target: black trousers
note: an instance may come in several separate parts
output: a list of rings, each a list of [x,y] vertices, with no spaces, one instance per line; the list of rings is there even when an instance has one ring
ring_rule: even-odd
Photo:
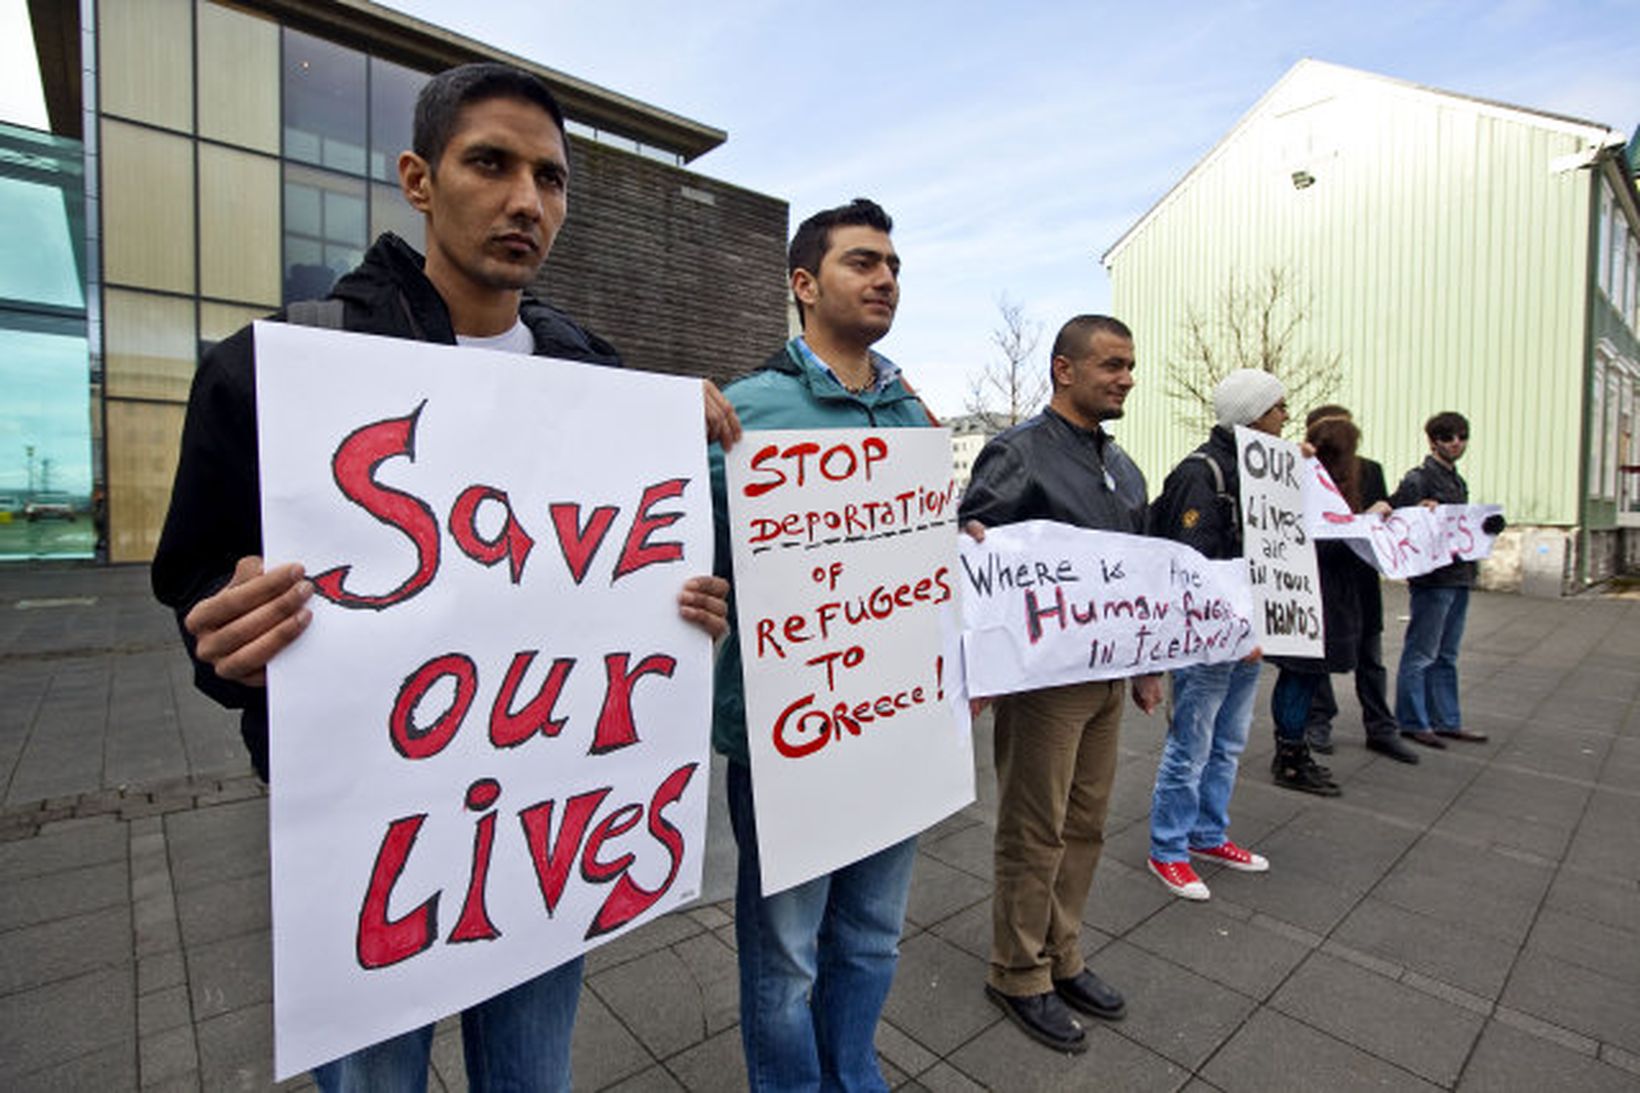
[[[1382,631],[1376,630],[1362,633],[1357,649],[1354,679],[1355,692],[1362,711],[1363,722],[1368,738],[1392,735],[1397,731],[1397,722],[1387,699],[1387,673],[1382,656]],[[1307,730],[1330,732],[1332,719],[1339,713],[1330,675],[1322,678],[1314,693],[1306,726]]]

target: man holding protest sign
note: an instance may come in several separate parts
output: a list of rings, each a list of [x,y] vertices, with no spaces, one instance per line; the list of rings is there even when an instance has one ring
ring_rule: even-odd
[[[886,1091],[875,1053],[874,1032],[892,982],[915,856],[914,836],[818,877],[764,896],[749,744],[741,636],[734,615],[717,663],[713,747],[728,757],[727,796],[739,856],[736,901],[741,1030],[749,1083],[753,1090],[838,1088]],[[819,212],[801,223],[788,248],[789,276],[803,331],[751,374],[729,385],[725,392],[746,429],[911,428],[937,424],[891,361],[871,349],[891,328],[898,301],[900,260],[890,238],[892,219],[873,201],[858,198],[848,205]],[[718,572],[727,573],[732,564],[727,491],[722,453],[712,449]]]
[[[1383,615],[1381,577],[1376,568],[1364,564],[1354,567],[1349,573],[1358,586],[1357,599],[1360,609],[1360,626],[1353,677],[1355,691],[1361,710],[1368,748],[1403,763],[1416,764],[1419,756],[1399,739],[1397,722],[1387,699],[1387,673],[1382,656]],[[1306,739],[1313,750],[1327,755],[1333,751],[1331,730],[1338,708],[1330,676],[1320,679],[1306,725]],[[1366,511],[1389,499],[1382,466],[1373,460],[1358,456],[1360,503]],[[1306,417],[1306,429],[1332,419],[1352,421],[1351,411],[1341,405],[1329,404],[1312,409]]]
[[[1457,682],[1457,659],[1466,619],[1469,596],[1478,568],[1476,561],[1457,559],[1429,573],[1410,578],[1410,616],[1398,670],[1396,712],[1402,735],[1428,747],[1443,748],[1446,739],[1479,743],[1488,740],[1487,734],[1462,727]],[[1393,507],[1468,503],[1468,486],[1455,467],[1467,450],[1469,424],[1463,415],[1449,410],[1431,417],[1424,425],[1430,451],[1423,463],[1407,472],[1390,500]],[[1502,527],[1502,516],[1488,517],[1486,531],[1495,535]]]
[[[992,951],[985,994],[1029,1036],[1059,1051],[1085,1052],[1087,1036],[1067,1007],[1110,1020],[1125,1014],[1125,999],[1085,967],[1080,946],[1080,921],[1102,846],[1103,828],[1115,772],[1125,680],[1116,678],[1004,695],[996,703],[994,747],[999,786]],[[1041,414],[991,439],[976,461],[959,514],[971,536],[983,540],[984,528],[1043,518],[1084,528],[1141,534],[1145,524],[1146,486],[1140,470],[1101,427],[1103,422],[1119,418],[1135,382],[1132,334],[1125,324],[1109,316],[1081,315],[1063,325],[1051,350],[1051,401]],[[1161,703],[1160,675],[1137,676],[1133,699],[1147,715]]]
[[[1153,791],[1149,869],[1174,896],[1203,901],[1211,894],[1190,863],[1191,854],[1244,872],[1266,872],[1269,861],[1228,839],[1228,806],[1251,724],[1262,655],[1256,652],[1243,660],[1181,667],[1172,671],[1173,709]],[[1284,386],[1273,374],[1253,368],[1232,371],[1214,390],[1215,425],[1207,441],[1174,467],[1150,511],[1149,532],[1186,544],[1212,560],[1243,557],[1239,462],[1234,428],[1239,425],[1278,437],[1288,418]]]
[[[328,301],[295,318],[302,323],[419,341],[466,345],[619,367],[616,350],[553,308],[523,294],[545,259],[567,212],[568,159],[563,114],[544,83],[521,70],[489,63],[460,66],[432,78],[417,100],[413,145],[397,163],[404,197],[426,218],[427,256],[423,257],[391,233],[381,237]],[[226,706],[242,709],[242,731],[259,774],[268,777],[267,665],[302,635],[312,618],[307,602],[314,589],[299,563],[263,566],[253,335],[248,327],[209,351],[193,382],[172,503],[151,572],[156,596],[176,610],[200,688]],[[463,1011],[463,1035],[470,1087],[568,1090],[570,1083],[569,1043],[580,989],[582,961],[577,958]],[[314,1075],[323,1090],[424,1089],[432,1034],[430,1024],[319,1066]],[[681,616],[714,636],[726,630],[726,583],[713,576],[687,580],[678,599]],[[738,423],[721,393],[706,385],[707,436],[729,443],[738,435]]]

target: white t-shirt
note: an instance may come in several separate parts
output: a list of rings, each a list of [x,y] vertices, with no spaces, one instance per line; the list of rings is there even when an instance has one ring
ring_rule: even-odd
[[[497,335],[477,337],[457,335],[457,343],[463,347],[471,347],[526,354],[532,354],[535,349],[533,335],[520,317],[509,330]]]

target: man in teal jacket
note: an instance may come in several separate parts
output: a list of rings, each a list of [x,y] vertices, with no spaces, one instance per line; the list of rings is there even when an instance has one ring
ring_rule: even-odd
[[[794,888],[763,898],[748,751],[741,650],[731,608],[731,627],[716,664],[713,744],[728,760],[728,804],[739,851],[736,910],[741,1026],[749,1083],[752,1090],[887,1089],[876,1060],[874,1030],[891,984],[915,854],[915,837]],[[914,427],[936,424],[893,363],[870,348],[889,331],[897,305],[900,261],[889,238],[893,222],[876,203],[858,198],[849,205],[815,214],[800,226],[788,250],[789,277],[804,331],[751,374],[725,388],[744,429]],[[719,575],[730,576],[730,552],[722,451],[711,449]]]

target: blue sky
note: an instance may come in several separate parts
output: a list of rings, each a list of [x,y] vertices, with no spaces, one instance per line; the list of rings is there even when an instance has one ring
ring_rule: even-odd
[[[1215,143],[1294,62],[1308,56],[1451,90],[1585,118],[1631,133],[1640,119],[1640,1],[1373,3],[1220,2],[1066,3],[889,2],[866,6],[733,0],[686,5],[655,0],[566,3],[552,0],[392,0],[390,6],[728,132],[728,142],[690,166],[706,175],[788,199],[794,223],[814,210],[864,194],[882,202],[897,220],[896,243],[905,262],[901,310],[883,346],[942,415],[962,412],[968,375],[996,356],[987,337],[997,322],[995,299],[1006,292],[1050,332],[1073,313],[1106,309],[1111,293],[1098,256]],[[16,37],[5,30],[23,0],[0,0],[0,41]]]

